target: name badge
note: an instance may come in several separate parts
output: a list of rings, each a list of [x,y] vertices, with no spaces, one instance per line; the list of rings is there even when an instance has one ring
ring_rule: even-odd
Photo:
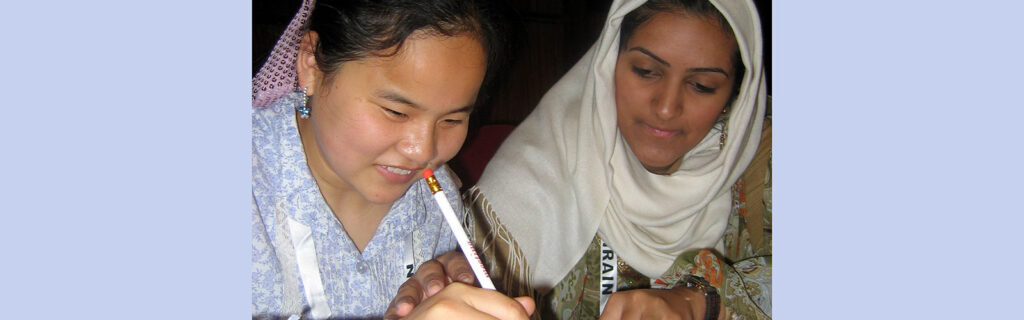
[[[610,246],[601,239],[601,272],[600,311],[602,313],[611,295],[617,291],[617,278],[618,270],[616,255]]]
[[[413,236],[414,232],[410,232],[410,236],[408,242],[404,255],[404,263],[406,272],[405,277],[409,278],[413,276],[416,269],[416,266],[414,260],[414,250],[415,240]]]

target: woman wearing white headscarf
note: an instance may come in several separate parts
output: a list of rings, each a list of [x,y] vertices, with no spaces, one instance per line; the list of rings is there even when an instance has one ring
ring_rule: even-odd
[[[617,0],[613,3],[600,39],[548,93],[527,119],[507,139],[487,167],[478,185],[466,193],[476,213],[476,239],[500,288],[512,296],[539,291],[538,311],[547,317],[576,318],[628,316],[637,309],[638,294],[659,295],[667,301],[677,297],[692,304],[667,303],[695,309],[694,316],[735,315],[760,318],[770,316],[770,193],[765,192],[769,210],[750,220],[741,178],[758,151],[768,101],[763,66],[761,27],[755,5],[748,0],[722,0],[683,5],[670,1]],[[759,184],[766,184],[771,172],[760,169]],[[762,168],[769,166],[770,157],[761,156]]]

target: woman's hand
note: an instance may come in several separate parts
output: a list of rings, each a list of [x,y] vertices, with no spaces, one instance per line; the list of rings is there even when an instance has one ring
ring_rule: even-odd
[[[460,251],[451,251],[421,265],[413,276],[401,286],[385,314],[385,319],[396,319],[406,317],[428,319],[438,317],[453,319],[452,315],[506,319],[520,319],[519,315],[525,312],[526,317],[534,311],[535,305],[530,297],[522,297],[511,299],[496,291],[473,287],[476,279],[468,262]]]
[[[453,282],[437,293],[418,304],[404,318],[397,313],[399,308],[390,307],[385,319],[461,319],[505,319],[526,320],[534,312],[535,306],[532,298],[526,297],[510,298],[497,291],[470,286],[459,282]]]
[[[615,292],[611,295],[600,318],[601,320],[610,319],[703,319],[705,314],[706,302],[705,298],[700,290],[683,287],[678,287],[671,289],[639,289]]]

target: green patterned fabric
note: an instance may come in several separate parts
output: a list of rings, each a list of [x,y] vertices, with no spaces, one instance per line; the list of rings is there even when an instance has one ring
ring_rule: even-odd
[[[696,250],[683,253],[661,277],[652,281],[636,272],[629,272],[630,267],[619,259],[618,291],[655,287],[670,288],[687,273],[701,277],[718,289],[724,309],[721,319],[770,319],[771,311],[771,130],[770,119],[766,119],[761,142],[755,158],[742,177],[732,188],[733,203],[723,240],[726,252],[720,253],[710,250]],[[596,234],[583,256],[559,284],[547,293],[541,294],[526,285],[529,274],[524,271],[525,261],[515,242],[503,227],[484,196],[475,187],[466,194],[476,226],[470,228],[474,241],[488,262],[488,269],[499,285],[499,290],[514,296],[532,294],[538,303],[537,315],[544,319],[597,319],[600,313],[601,241]]]

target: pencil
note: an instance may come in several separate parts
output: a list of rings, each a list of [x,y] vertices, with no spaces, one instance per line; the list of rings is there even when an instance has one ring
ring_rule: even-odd
[[[433,196],[441,210],[444,217],[451,229],[474,273],[482,288],[494,290],[495,288],[470,240],[461,225],[450,203],[443,192],[439,182],[435,178],[431,169],[424,169],[423,175]]]

